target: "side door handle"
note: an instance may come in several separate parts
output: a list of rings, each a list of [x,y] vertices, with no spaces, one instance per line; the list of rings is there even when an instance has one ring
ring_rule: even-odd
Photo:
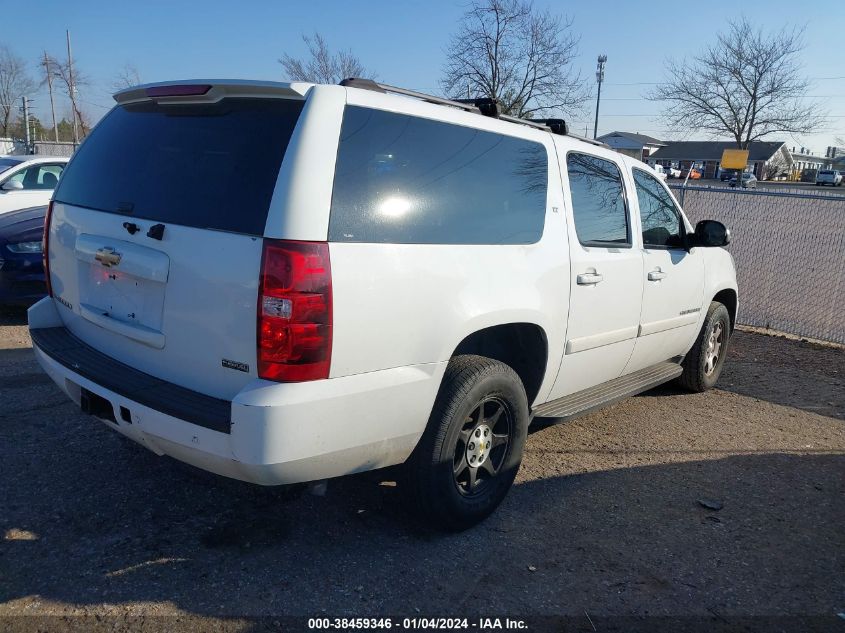
[[[649,281],[659,281],[667,277],[667,273],[663,272],[658,268],[648,273],[647,277]]]
[[[603,275],[596,273],[581,273],[583,274],[578,274],[576,280],[578,285],[594,285],[600,283],[603,279]]]

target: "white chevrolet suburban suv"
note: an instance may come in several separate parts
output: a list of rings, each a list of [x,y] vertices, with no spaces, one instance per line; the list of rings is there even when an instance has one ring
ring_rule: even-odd
[[[336,85],[234,81],[194,81],[142,86],[117,93],[115,106],[80,147],[65,171],[47,215],[44,250],[50,294],[28,311],[35,355],[47,373],[83,410],[151,450],[226,476],[265,485],[315,481],[399,464],[421,515],[445,528],[463,529],[486,517],[503,499],[515,479],[532,417],[569,418],[674,379],[695,392],[711,388],[720,374],[737,311],[737,288],[727,229],[716,221],[702,221],[693,229],[665,184],[645,164],[568,134],[562,120],[524,121],[499,115],[495,101],[452,102],[359,79]]]

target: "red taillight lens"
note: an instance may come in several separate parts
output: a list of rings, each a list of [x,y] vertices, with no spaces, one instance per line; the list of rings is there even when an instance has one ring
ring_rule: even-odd
[[[42,260],[45,276],[48,296],[52,297],[53,295],[50,276],[49,261],[49,256],[48,252],[49,246],[49,236],[53,204],[52,199],[48,205],[45,219],[42,243]]]
[[[327,378],[329,374],[332,338],[332,291],[328,243],[264,240],[259,291],[257,340],[258,374],[261,378],[282,382],[296,382]]]

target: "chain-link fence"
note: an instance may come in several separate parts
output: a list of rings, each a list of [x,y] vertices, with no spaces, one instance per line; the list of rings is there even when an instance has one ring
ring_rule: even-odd
[[[33,143],[34,147],[34,154],[39,155],[69,157],[74,153],[77,146],[78,145],[71,142],[59,142],[37,141]]]
[[[25,141],[20,139],[4,138],[0,138],[0,155],[26,155],[31,154],[51,156],[71,157],[78,145],[71,142],[35,141],[31,142],[31,147],[27,147]]]
[[[692,223],[705,219],[719,220],[731,229],[732,241],[729,249],[736,262],[739,290],[739,323],[845,344],[845,210],[845,196],[827,192],[816,194],[759,190],[751,191],[696,187],[688,187],[684,190],[674,189]]]

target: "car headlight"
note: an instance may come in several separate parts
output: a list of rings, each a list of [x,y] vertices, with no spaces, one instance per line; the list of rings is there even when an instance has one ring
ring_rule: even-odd
[[[42,243],[39,239],[39,241],[12,243],[7,244],[7,247],[10,252],[17,253],[42,253]]]

